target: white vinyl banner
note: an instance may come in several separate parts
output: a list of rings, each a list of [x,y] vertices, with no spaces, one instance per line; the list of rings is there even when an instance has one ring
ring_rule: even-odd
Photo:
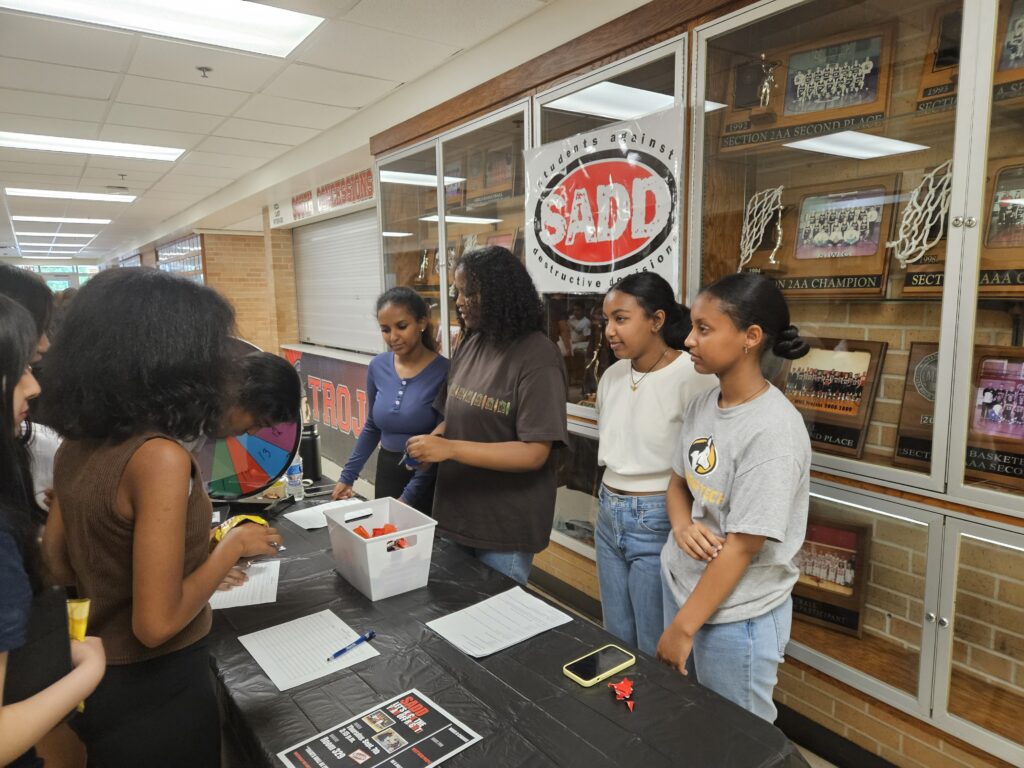
[[[540,293],[601,293],[630,273],[651,270],[662,275],[674,288],[678,285],[682,163],[683,121],[681,110],[672,109],[590,131],[525,152],[526,196],[525,254],[528,269]]]

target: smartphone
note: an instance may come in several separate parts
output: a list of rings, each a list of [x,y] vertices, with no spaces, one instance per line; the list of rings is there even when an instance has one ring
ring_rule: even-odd
[[[635,664],[635,656],[614,644],[608,644],[564,665],[563,671],[566,676],[585,687],[590,687],[626,669]]]

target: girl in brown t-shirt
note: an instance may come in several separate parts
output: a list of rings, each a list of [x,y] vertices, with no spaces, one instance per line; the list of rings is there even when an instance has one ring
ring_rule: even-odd
[[[220,766],[219,715],[204,639],[210,628],[209,598],[240,557],[275,554],[281,541],[275,530],[259,525],[238,525],[209,553],[212,508],[195,461],[180,442],[196,438],[222,421],[229,363],[227,343],[234,311],[218,293],[189,281],[150,269],[102,271],[79,292],[46,360],[52,425],[66,438],[55,462],[55,494],[44,539],[44,553],[53,574],[92,601],[89,630],[101,636],[108,655],[108,671],[74,726],[88,749],[90,764],[210,767]]]
[[[547,547],[554,514],[556,482],[553,448],[568,441],[565,412],[566,376],[562,358],[555,344],[543,333],[543,306],[525,267],[506,249],[492,245],[466,253],[455,270],[456,304],[466,334],[451,362],[447,384],[434,403],[444,420],[431,435],[413,436],[407,443],[407,453],[418,461],[439,464],[433,511],[441,535],[455,542],[490,567],[525,585],[534,554]]]

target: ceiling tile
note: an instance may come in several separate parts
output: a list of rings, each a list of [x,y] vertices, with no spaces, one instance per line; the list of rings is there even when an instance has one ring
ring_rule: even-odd
[[[185,149],[190,149],[204,137],[200,134],[176,132],[118,125],[107,124],[101,128],[99,138],[108,141],[122,142]]]
[[[88,163],[88,168],[101,168],[112,169],[119,173],[123,172],[128,174],[129,184],[132,179],[131,171],[145,171],[166,173],[172,165],[166,161],[104,156],[89,156]]]
[[[427,72],[458,51],[457,47],[340,20],[324,24],[296,57],[298,61],[338,71],[366,75],[399,82],[409,81]],[[381,55],[385,51],[401,51],[401,55]]]
[[[9,88],[105,100],[109,98],[119,77],[117,74],[78,67],[72,67],[8,58],[0,58],[0,88]]]
[[[324,18],[332,18],[347,12],[361,0],[251,0],[254,2],[275,7],[307,14]]]
[[[134,34],[119,31],[60,21],[56,19],[28,16],[10,12],[0,12],[0,48],[5,56],[119,73],[126,62]]]
[[[0,160],[0,180],[6,173],[25,173],[45,175],[68,175],[76,166],[44,163],[11,162]],[[84,168],[86,161],[86,157],[79,155],[75,155],[79,160],[78,168]]]
[[[73,166],[79,169],[87,161],[86,157],[77,154],[63,153],[47,153],[44,160],[39,151],[8,148],[0,148],[0,161],[27,163],[43,162],[48,165],[56,165]]]
[[[99,125],[94,122],[88,122],[21,115],[16,115],[0,112],[0,131],[5,131],[83,139],[94,139],[98,138]],[[36,155],[40,156],[40,151],[36,151]]]
[[[346,20],[450,45],[462,49],[475,45],[544,7],[546,3],[541,0],[517,0],[513,3],[506,0],[433,0],[429,2],[409,2],[405,0],[375,0],[362,2],[345,16]]]
[[[201,165],[212,168],[226,168],[240,172],[251,171],[265,164],[266,159],[257,157],[248,157],[237,155],[227,155],[210,152],[192,150],[188,152],[177,162],[175,166],[184,168],[188,166]]]
[[[355,113],[356,110],[305,101],[276,97],[257,93],[234,114],[238,117],[273,123],[299,126],[323,130],[333,126]]]
[[[0,89],[0,103],[4,112],[35,116],[93,121],[101,121],[107,109],[108,101],[97,99],[87,99],[26,91],[7,89]]]
[[[199,176],[214,179],[220,179],[233,181],[244,175],[245,170],[234,169],[221,166],[210,166],[198,163],[183,163],[179,162],[174,165],[174,175],[182,175]]]
[[[207,137],[197,148],[206,152],[261,158],[268,160],[278,156],[292,148],[284,145],[218,137]]]
[[[318,130],[236,118],[230,118],[213,131],[213,135],[234,138],[296,145],[309,140],[318,135]]]
[[[283,60],[275,57],[261,56],[180,41],[141,36],[139,44],[128,69],[129,74],[191,84],[206,87],[214,87],[253,92],[263,86],[270,77],[282,67]],[[204,79],[196,67],[201,66],[210,67],[212,71]]]
[[[164,109],[131,104],[113,103],[106,119],[107,124],[111,124],[207,134],[224,119],[222,115],[213,115],[196,112]]]
[[[181,83],[129,75],[125,77],[116,97],[118,102],[171,109],[193,111],[217,115],[228,115],[235,111],[247,98],[244,92]]]
[[[292,64],[264,90],[268,94],[345,107],[360,108],[375,100],[396,86],[397,82],[344,73],[298,64]]]

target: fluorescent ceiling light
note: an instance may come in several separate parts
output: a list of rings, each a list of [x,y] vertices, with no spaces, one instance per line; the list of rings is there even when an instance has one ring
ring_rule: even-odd
[[[47,237],[70,238],[87,238],[91,239],[97,236],[98,233],[63,233],[41,232],[15,232],[17,237]]]
[[[22,11],[179,39],[282,57],[286,56],[322,22],[322,18],[258,3],[235,0],[177,0],[171,4],[163,0],[33,0],[0,0],[0,6]]]
[[[137,144],[18,133],[0,131],[0,147],[45,151],[146,159],[173,162],[184,153],[184,149]]]
[[[69,255],[63,255],[59,256],[55,255],[37,255],[33,257],[36,259],[71,260],[75,257]],[[23,254],[46,254],[46,251],[33,251],[22,251]]]
[[[704,100],[704,109],[705,113],[712,112],[726,107],[726,104],[710,100]]]
[[[83,200],[107,202],[122,202],[129,203],[135,200],[137,196],[131,195],[96,193],[15,188],[4,188],[7,196]]]
[[[380,181],[383,183],[392,183],[428,187],[436,187],[437,183],[437,176],[432,174],[426,174],[407,172],[382,170],[380,173]],[[443,179],[445,185],[463,182],[467,179],[460,177],[453,177],[445,176]]]
[[[414,233],[404,232],[382,232],[382,236],[385,237],[398,238],[411,237]]]
[[[21,216],[11,216],[12,221],[31,222],[64,223],[105,225],[110,223],[111,219],[85,218],[71,218],[49,217]]]
[[[83,244],[65,244],[61,243],[53,244],[46,242],[25,242],[19,241],[18,245],[19,248],[30,247],[43,247],[50,248],[71,249],[80,250],[86,246]]]
[[[547,103],[545,107],[570,112],[586,114],[615,119],[629,119],[669,108],[674,104],[674,96],[610,82],[602,82]]]
[[[503,219],[491,218],[486,218],[452,215],[445,215],[445,223],[482,224],[493,224],[500,223]],[[422,217],[418,220],[426,222],[438,222],[440,217],[436,214],[424,217]]]
[[[808,139],[786,144],[783,146],[809,151],[858,159],[870,159],[924,150],[929,148],[927,146],[851,131],[845,131],[829,135]]]

